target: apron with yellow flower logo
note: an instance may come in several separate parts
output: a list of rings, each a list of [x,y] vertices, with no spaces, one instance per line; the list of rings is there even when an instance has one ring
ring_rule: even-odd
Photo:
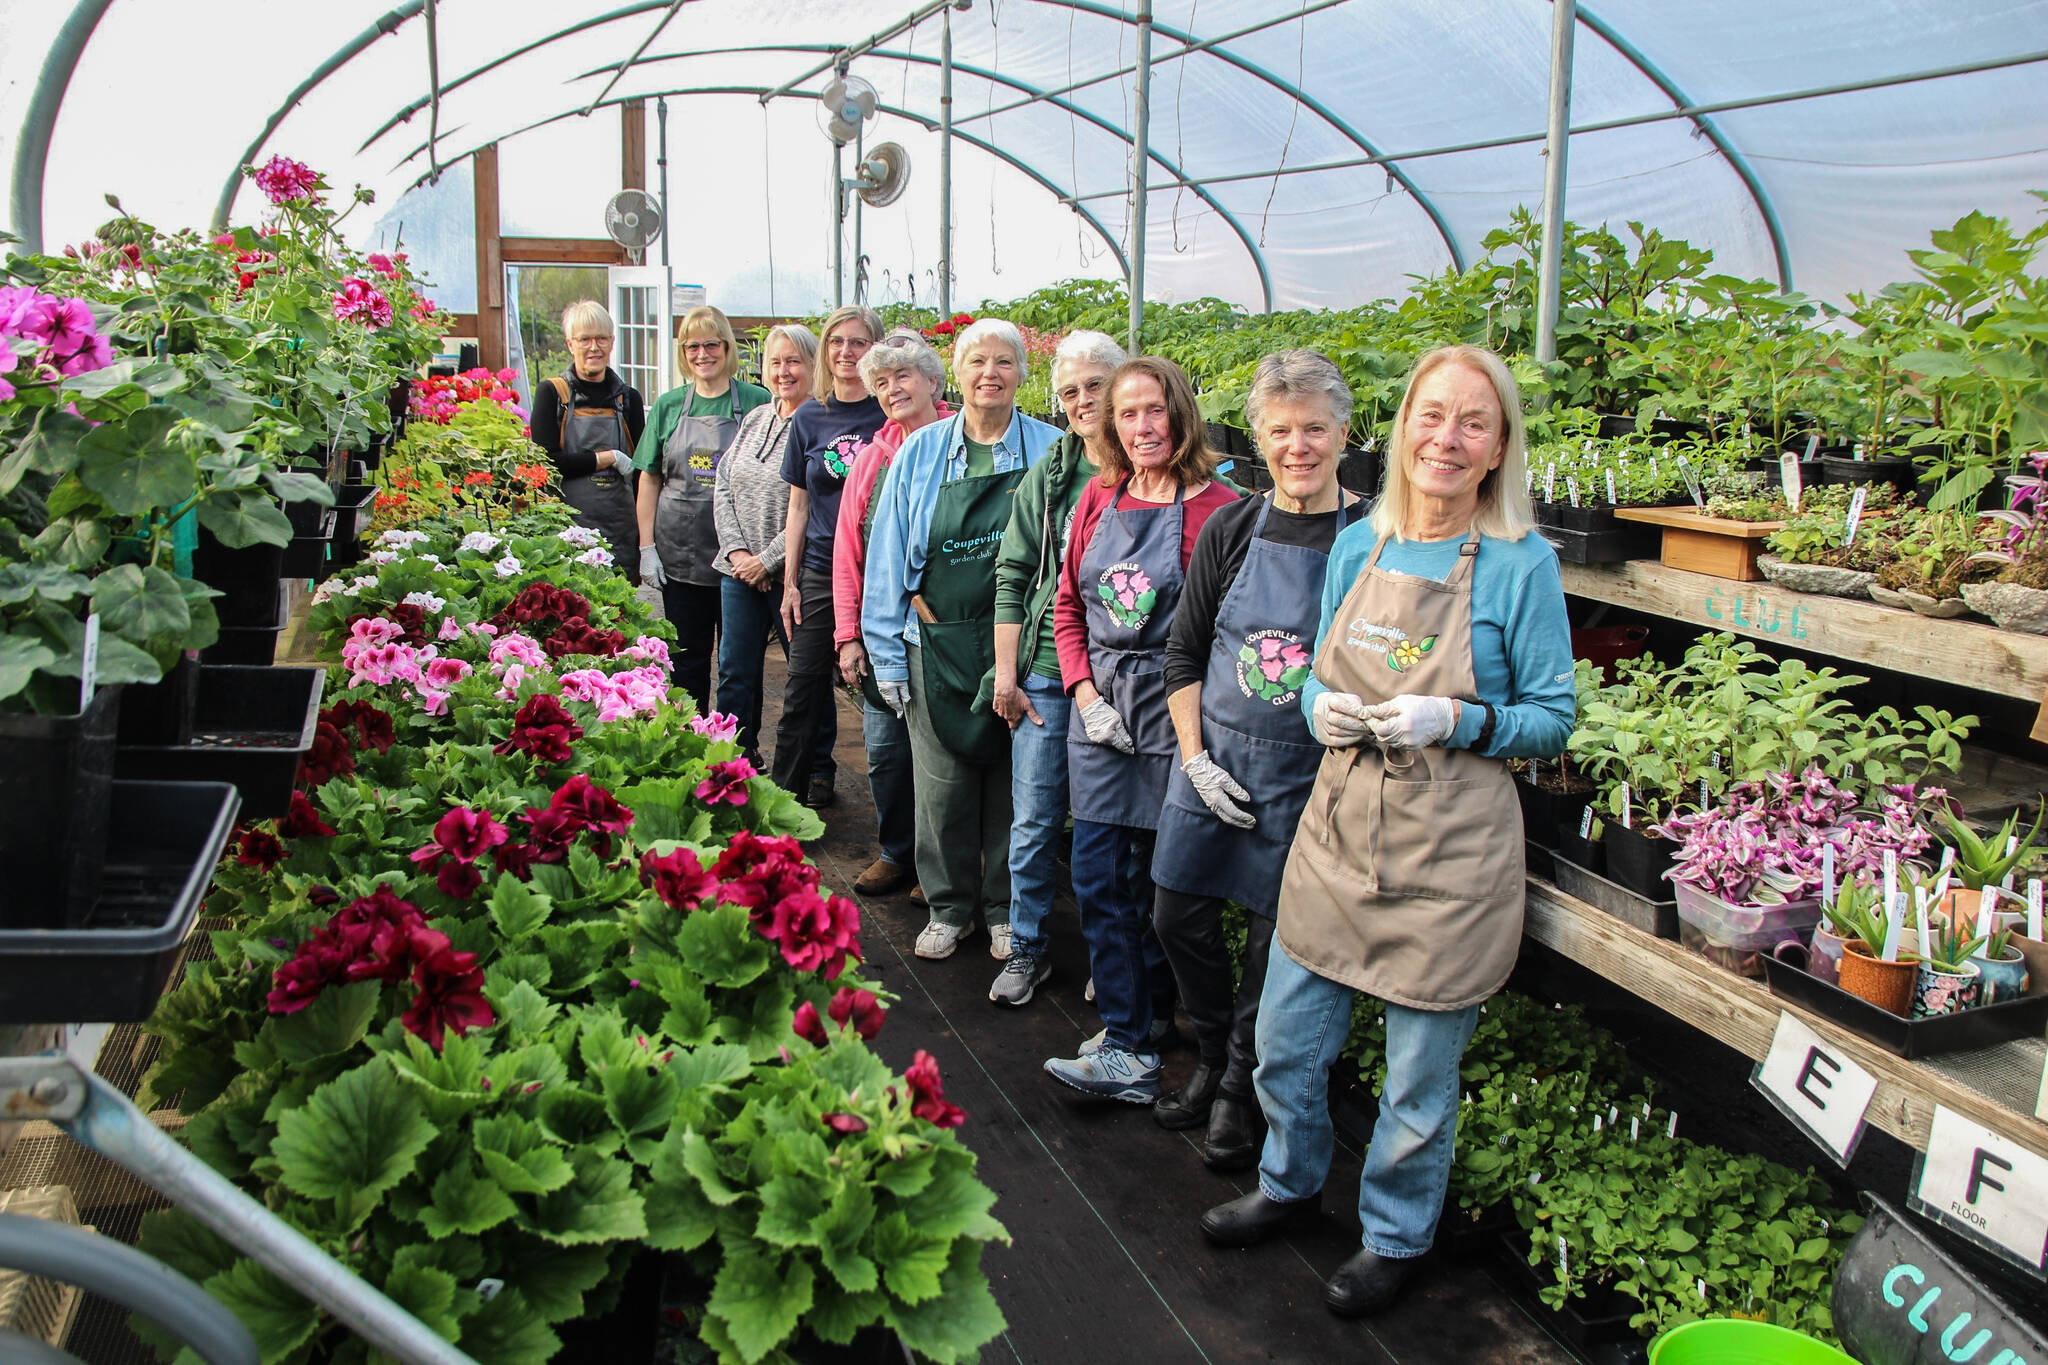
[[[713,498],[716,465],[738,434],[737,387],[727,388],[725,413],[680,416],[664,444],[654,523],[655,544],[667,579],[681,584],[716,586],[720,577],[714,565],[719,549]]]
[[[1311,972],[1396,1004],[1427,1010],[1461,1009],[1488,998],[1503,985],[1519,954],[1526,887],[1520,811],[1504,761],[1461,749],[1381,750],[1368,739],[1359,745],[1326,750],[1289,855],[1279,896],[1276,942]],[[1383,537],[1337,612],[1314,660],[1315,676],[1330,690],[1355,694],[1372,706],[1402,694],[1446,696],[1475,706],[1471,582],[1480,537],[1475,530],[1462,545],[1457,565],[1443,582],[1380,569]]]

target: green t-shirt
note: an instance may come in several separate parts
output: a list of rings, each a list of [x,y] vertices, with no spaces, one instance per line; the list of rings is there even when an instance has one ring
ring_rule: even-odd
[[[686,416],[731,416],[738,421],[753,409],[771,400],[767,388],[734,378],[726,393],[708,399],[699,394],[693,382],[669,390],[656,399],[648,415],[648,420],[634,454],[633,467],[645,471],[657,470],[663,449],[678,420]]]
[[[963,437],[966,456],[966,463],[963,477],[978,477],[990,475],[995,472],[993,444],[985,444]]]

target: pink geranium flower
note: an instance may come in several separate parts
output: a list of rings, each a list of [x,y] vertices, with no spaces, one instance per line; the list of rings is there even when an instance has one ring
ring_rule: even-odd
[[[274,205],[316,201],[318,196],[318,175],[303,163],[275,154],[270,161],[256,171],[254,180]]]

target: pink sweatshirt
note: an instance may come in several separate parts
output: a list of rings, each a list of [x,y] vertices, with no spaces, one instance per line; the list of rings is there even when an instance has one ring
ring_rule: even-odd
[[[899,421],[892,419],[879,429],[873,439],[860,450],[843,486],[835,530],[832,569],[835,647],[860,638],[866,552],[866,540],[860,531],[879,479],[908,435]],[[936,405],[937,419],[951,415],[952,409],[942,401]]]

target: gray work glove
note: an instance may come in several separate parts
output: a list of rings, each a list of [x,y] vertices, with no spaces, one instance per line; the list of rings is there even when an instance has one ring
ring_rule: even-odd
[[[639,573],[641,582],[658,586],[665,584],[666,577],[656,546],[641,546],[639,553]]]
[[[1249,829],[1256,824],[1255,818],[1235,802],[1250,800],[1249,794],[1228,772],[1212,759],[1205,748],[1181,765],[1181,770],[1188,778],[1195,792],[1218,819],[1232,826]]]
[[[1382,746],[1392,749],[1420,749],[1439,744],[1450,737],[1455,727],[1456,708],[1452,698],[1411,694],[1401,694],[1383,703],[1367,708],[1371,732]]]
[[[1135,754],[1135,745],[1122,719],[1113,706],[1104,698],[1099,698],[1084,708],[1079,715],[1089,742],[1110,747],[1124,754]]]
[[[910,694],[908,680],[892,680],[876,678],[875,683],[877,691],[883,702],[900,718],[904,716]]]
[[[1312,706],[1311,728],[1318,740],[1328,748],[1342,748],[1357,745],[1370,734],[1370,710],[1358,695],[1344,692],[1327,691],[1317,695]]]

